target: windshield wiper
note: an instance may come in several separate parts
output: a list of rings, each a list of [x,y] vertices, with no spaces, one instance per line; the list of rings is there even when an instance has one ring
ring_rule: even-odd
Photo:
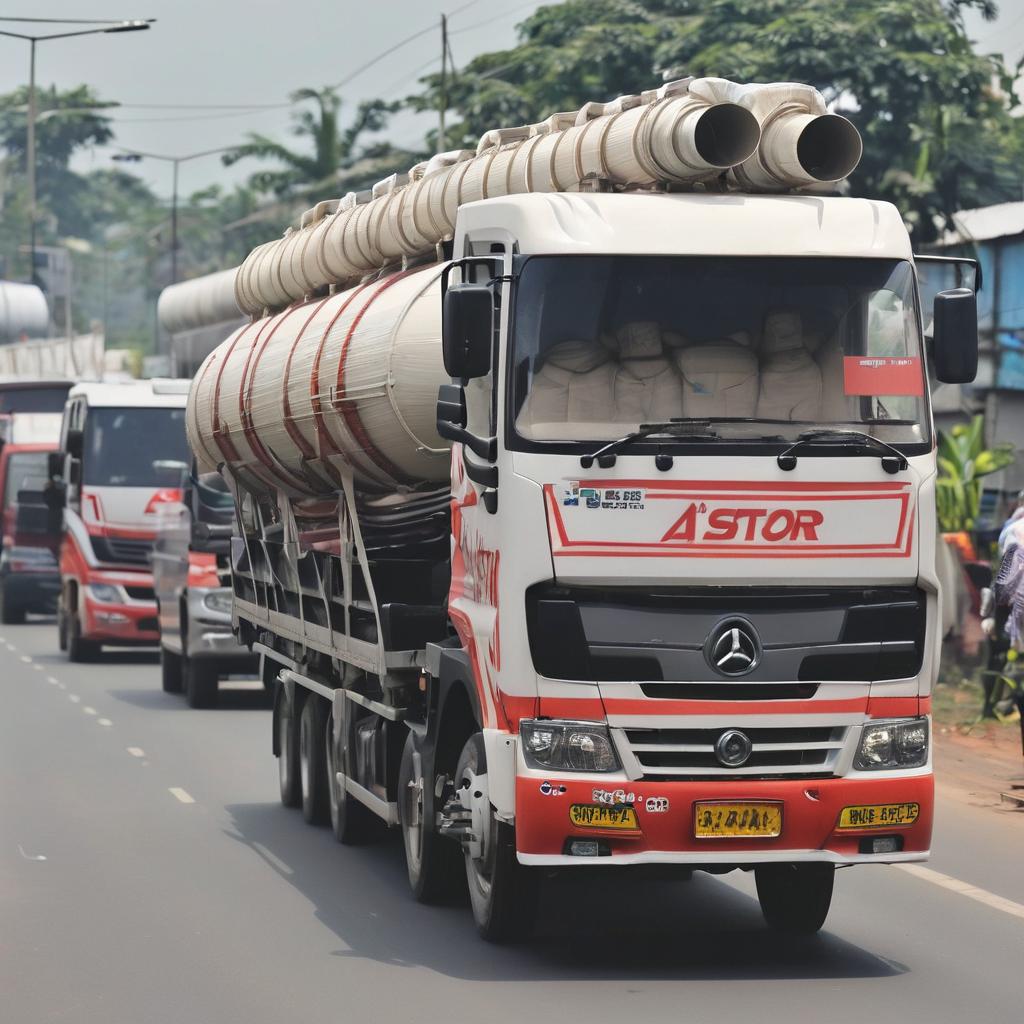
[[[632,443],[658,434],[669,435],[676,441],[718,441],[721,435],[707,429],[709,420],[676,420],[662,422],[641,424],[638,429],[606,444],[592,453],[581,455],[580,464],[583,469],[590,469],[596,460],[600,468],[610,468],[615,465],[617,457],[615,452]],[[659,470],[666,471],[672,467],[673,459],[671,455],[659,451],[654,461]]]
[[[822,429],[803,432],[798,440],[777,456],[777,462],[780,469],[787,471],[793,470],[797,464],[796,451],[803,447],[811,446],[818,442],[823,442],[823,446],[834,445],[851,451],[856,450],[873,452],[879,456],[883,470],[891,475],[908,468],[908,462],[904,455],[892,446],[870,434],[852,430],[832,429]]]

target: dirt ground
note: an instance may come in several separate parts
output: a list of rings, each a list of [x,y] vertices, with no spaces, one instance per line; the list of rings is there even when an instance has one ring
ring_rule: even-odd
[[[940,721],[937,716],[935,723],[935,767],[937,783],[947,794],[974,806],[988,806],[1001,811],[1024,815],[1024,810],[1005,798],[1003,794],[1016,795],[1024,803],[1024,756],[1022,752],[1020,727],[1018,722],[1002,723],[988,720],[957,724]]]

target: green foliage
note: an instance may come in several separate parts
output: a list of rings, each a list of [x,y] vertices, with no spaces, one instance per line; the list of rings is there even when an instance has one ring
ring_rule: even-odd
[[[445,84],[450,108],[458,114],[447,142],[473,148],[480,135],[490,128],[537,121],[552,112],[648,88],[663,76],[720,76],[744,82],[792,80],[812,84],[857,124],[865,139],[865,155],[849,183],[851,194],[889,199],[899,205],[918,243],[933,240],[958,209],[1019,198],[1024,129],[1010,113],[1012,73],[998,56],[977,55],[965,34],[961,11],[970,6],[991,17],[995,6],[985,0],[735,0],[571,0],[539,9],[520,26],[518,47],[477,57]],[[440,76],[423,78],[424,92],[408,101],[416,110],[436,110],[440,103]]]
[[[956,532],[973,529],[980,509],[981,479],[1011,464],[1014,459],[1014,445],[1002,442],[989,449],[984,446],[984,418],[977,414],[968,425],[956,425],[948,434],[940,431],[938,437],[938,465],[939,473],[936,485],[937,512],[940,528],[943,532]]]
[[[229,166],[246,157],[270,160],[282,166],[274,170],[261,170],[251,176],[249,184],[251,189],[284,197],[299,192],[307,192],[312,187],[329,184],[341,170],[350,167],[366,153],[357,146],[364,134],[381,131],[398,104],[375,100],[365,101],[358,106],[353,121],[345,128],[341,127],[339,117],[342,101],[335,89],[326,87],[319,90],[308,88],[298,90],[290,96],[294,103],[313,102],[314,108],[304,107],[294,114],[293,135],[313,143],[310,151],[292,149],[262,134],[251,133],[249,141],[224,155],[223,162]]]

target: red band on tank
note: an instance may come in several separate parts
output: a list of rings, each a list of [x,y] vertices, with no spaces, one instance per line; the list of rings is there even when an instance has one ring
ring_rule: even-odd
[[[230,358],[240,341],[253,327],[257,326],[258,321],[254,321],[239,331],[230,345],[219,367],[214,387],[211,417],[214,441],[227,461],[241,462],[240,457],[230,436],[230,432],[220,419],[219,406],[223,373]]]
[[[333,401],[334,406],[341,414],[349,431],[375,465],[394,480],[400,482],[408,482],[409,477],[399,469],[396,465],[374,446],[361,419],[354,399],[348,399],[345,394],[345,370],[351,339],[362,318],[377,297],[391,286],[409,275],[412,271],[403,271],[393,275],[379,285],[353,319],[343,340],[339,358],[336,396]]]
[[[305,437],[294,422],[291,409],[289,387],[292,364],[296,350],[307,329],[314,318],[331,296],[327,296],[317,303],[294,339],[285,364],[283,384],[284,394],[283,407],[285,428],[292,440],[307,459],[316,459],[317,455],[315,449]]]

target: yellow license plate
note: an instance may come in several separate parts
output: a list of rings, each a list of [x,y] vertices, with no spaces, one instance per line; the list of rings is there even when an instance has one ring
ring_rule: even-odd
[[[906,803],[874,805],[861,805],[844,807],[840,815],[838,828],[843,829],[882,828],[909,825],[916,821],[920,812],[919,804],[914,802]]]
[[[707,802],[695,803],[694,825],[696,838],[744,837],[772,838],[780,835],[782,827],[782,803],[766,802]]]
[[[570,820],[576,827],[617,830],[639,830],[636,812],[632,806],[622,805],[602,805],[572,804],[569,810]]]

